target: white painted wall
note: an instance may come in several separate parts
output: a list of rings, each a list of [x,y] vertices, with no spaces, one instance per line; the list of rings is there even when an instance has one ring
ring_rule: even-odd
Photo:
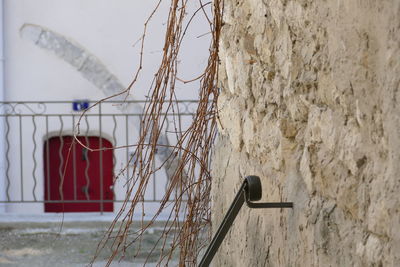
[[[139,1],[125,0],[112,1],[106,0],[5,0],[5,30],[5,100],[10,101],[38,101],[83,99],[98,100],[106,96],[95,86],[84,78],[71,66],[50,52],[42,49],[20,36],[20,29],[25,23],[39,25],[64,36],[84,47],[94,55],[126,86],[130,83],[138,66],[140,43],[137,43],[142,34],[144,22],[158,1],[154,0]],[[130,93],[135,99],[143,99],[147,92],[159,63],[163,44],[165,26],[168,10],[168,1],[163,1],[162,5],[150,24],[147,32],[144,66],[140,79]],[[209,35],[197,38],[210,30],[204,16],[199,11],[199,16],[194,19],[184,45],[190,49],[183,50],[180,77],[186,81],[201,74],[207,62]],[[43,160],[44,127],[37,130],[39,169],[38,172],[40,184],[37,185],[39,195],[43,197]],[[198,83],[178,84],[177,95],[178,99],[195,99],[198,93]],[[9,205],[8,212],[43,212],[43,204],[21,205]],[[24,147],[24,170],[28,178],[33,163],[30,157],[33,147],[32,142]],[[15,180],[19,179],[20,167],[20,155],[12,155],[10,170]],[[14,181],[15,186],[12,190],[15,197],[19,192],[18,182]],[[111,128],[104,127],[103,135],[112,136]],[[72,123],[68,122],[64,133],[71,133]],[[197,0],[192,2],[191,12],[198,8]],[[24,121],[24,129],[32,127],[29,121]],[[18,139],[15,135],[11,145],[18,145]],[[32,186],[32,179],[27,178],[26,187]],[[71,112],[69,109],[62,112]]]
[[[0,116],[0,201],[4,201],[6,198],[6,194],[5,187],[6,183],[5,170],[5,146],[4,137],[5,132],[4,118]],[[4,66],[3,43],[4,45],[3,38],[3,0],[0,0],[0,101],[4,100]],[[0,212],[5,212],[5,204],[0,203]],[[0,105],[0,114],[3,110],[3,106]]]
[[[134,45],[141,36],[144,22],[157,2],[156,0],[139,1],[123,0],[114,1],[102,0],[5,0],[6,41],[5,46],[7,60],[6,71],[6,84],[7,92],[6,96],[8,100],[28,100],[60,99],[85,97],[98,98],[104,97],[98,90],[80,76],[73,68],[46,51],[40,49],[31,43],[21,38],[19,31],[23,24],[28,23],[40,25],[65,36],[79,43],[102,61],[125,85],[129,84],[138,65],[139,52],[140,44]],[[162,49],[168,1],[163,1],[160,12],[156,14],[149,26],[146,44],[144,69],[140,80],[132,93],[136,98],[142,98],[148,89],[155,70],[158,66]],[[209,35],[201,38],[195,37],[209,31],[200,11],[199,18],[193,22],[185,44],[189,49],[181,56],[186,58],[186,64],[182,63],[182,79],[190,79],[201,73],[207,61]],[[193,84],[185,86],[181,83],[178,98],[193,98],[195,89]],[[192,9],[197,8],[197,2]],[[203,23],[198,22],[203,19]]]

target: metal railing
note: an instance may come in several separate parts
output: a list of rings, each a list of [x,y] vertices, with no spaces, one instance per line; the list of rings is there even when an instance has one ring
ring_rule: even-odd
[[[4,189],[0,183],[0,190],[3,190],[4,199],[0,199],[0,203],[100,203],[100,211],[103,211],[107,202],[124,202],[131,175],[129,163],[134,149],[130,146],[135,144],[138,137],[142,111],[145,101],[109,101],[100,103],[92,107],[81,118],[81,112],[72,109],[86,109],[86,101],[25,101],[23,102],[0,102],[0,123],[4,123],[5,135],[5,169],[3,176]],[[168,144],[173,145],[183,132],[191,124],[197,101],[174,101],[176,113],[166,114],[168,119],[164,128],[164,139]],[[162,198],[168,178],[166,172],[160,171],[153,175],[152,188],[143,198],[143,202],[158,202]],[[90,141],[97,148],[108,148],[111,154],[105,151],[93,152],[85,152],[81,146],[68,143],[76,129],[79,122],[79,138],[84,144],[91,146]],[[66,186],[66,179],[56,186],[61,190],[54,190],[54,185],[61,175],[65,175],[66,171],[71,178]],[[63,197],[65,186],[71,187],[70,197]],[[102,168],[105,161],[111,162],[111,172]],[[161,149],[158,154],[159,162],[162,162],[166,152]],[[109,188],[103,181],[112,178]],[[98,188],[91,188],[94,184],[99,184]],[[121,149],[112,149],[112,147],[124,147]],[[110,191],[112,196],[104,197]],[[88,102],[89,106],[95,102]],[[93,168],[95,162],[97,170]]]
[[[207,267],[211,262],[218,249],[225,237],[244,203],[245,201],[249,208],[293,208],[293,202],[284,202],[262,203],[254,203],[251,201],[257,201],[261,199],[262,195],[262,188],[260,178],[257,176],[247,176],[244,180],[229,209],[228,210],[221,224],[215,234],[200,263],[198,267]]]

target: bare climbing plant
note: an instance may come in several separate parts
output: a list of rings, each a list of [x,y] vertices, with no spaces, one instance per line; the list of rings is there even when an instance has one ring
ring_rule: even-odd
[[[107,263],[108,267],[116,257],[122,256],[131,246],[135,246],[138,253],[142,236],[162,212],[169,211],[168,221],[164,225],[162,233],[153,248],[149,251],[148,258],[158,249],[159,265],[165,265],[174,257],[179,257],[179,266],[196,266],[201,249],[205,247],[210,236],[210,190],[211,184],[210,165],[210,154],[217,131],[217,100],[219,93],[217,86],[219,61],[218,56],[218,48],[222,24],[223,0],[216,0],[206,3],[199,0],[200,8],[190,14],[187,9],[188,0],[171,0],[166,27],[165,41],[159,69],[156,73],[149,92],[149,98],[143,112],[140,129],[140,134],[130,164],[130,168],[126,167],[125,171],[130,171],[131,175],[127,190],[126,197],[121,209],[102,240],[99,244],[93,261],[111,240],[111,254]],[[190,81],[183,81],[177,77],[179,64],[178,60],[181,46],[193,17],[198,15],[203,15],[209,24],[211,37],[208,62],[204,72],[197,78]],[[179,116],[179,108],[176,101],[175,90],[177,83],[182,82],[187,83],[195,80],[200,80],[199,96],[198,103],[192,124],[183,132],[179,134],[177,143],[172,146],[161,138],[168,116]],[[139,210],[145,212],[143,200],[150,183],[153,173],[165,167],[171,171],[165,194],[162,199],[157,212],[149,222],[141,221],[140,230],[132,234],[133,225],[135,221],[132,215]],[[144,25],[144,29],[141,41],[140,63],[132,82],[127,89],[117,95],[127,94],[135,83],[142,69],[143,51],[145,44],[147,27],[152,18],[159,8],[162,0],[160,0]],[[156,162],[157,149],[168,148],[168,157],[157,169],[152,168]],[[205,9],[211,7],[211,15]],[[102,100],[107,100],[115,95]],[[206,238],[202,238],[206,232]],[[177,124],[177,133],[179,128]]]

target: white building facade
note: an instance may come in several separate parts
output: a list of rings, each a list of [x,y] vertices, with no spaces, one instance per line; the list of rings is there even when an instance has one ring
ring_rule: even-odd
[[[62,211],[87,212],[118,212],[131,176],[128,165],[134,147],[110,148],[135,144],[143,103],[136,100],[145,100],[153,78],[161,59],[169,3],[164,0],[150,23],[146,34],[143,67],[138,80],[128,95],[122,95],[89,110],[84,117],[80,117],[82,110],[99,100],[122,91],[130,84],[139,66],[141,43],[144,23],[159,1],[55,0],[2,0],[2,12],[2,63],[0,68],[2,112],[0,127],[1,136],[0,212],[27,213],[61,212],[59,198],[63,197]],[[180,78],[187,81],[201,74],[207,62],[209,36],[204,35],[208,30],[204,18],[196,15],[183,47],[191,48],[183,51]],[[143,196],[146,205],[157,207],[157,202],[161,199],[168,178],[164,170],[154,177],[147,196]],[[193,100],[197,95],[198,83],[182,84],[176,88],[177,100]],[[90,152],[78,145],[71,145],[71,137],[76,131],[76,125],[80,119],[79,139],[87,145],[104,146],[110,149],[103,152]],[[191,121],[191,111],[195,101],[183,101],[181,105],[183,113],[179,118],[184,129]],[[199,8],[198,2],[188,8],[192,13]],[[129,103],[122,104],[118,102],[126,98]],[[166,137],[171,144],[175,137]]]

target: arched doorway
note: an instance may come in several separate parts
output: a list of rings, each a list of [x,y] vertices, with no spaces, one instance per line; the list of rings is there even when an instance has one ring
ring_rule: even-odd
[[[101,151],[89,151],[76,142],[73,142],[73,136],[58,136],[47,139],[44,145],[45,208],[45,212],[113,212],[113,150],[108,148],[112,148],[111,142],[106,139],[95,136],[81,136],[77,137],[79,141],[90,148],[97,149],[101,147],[108,149]]]

